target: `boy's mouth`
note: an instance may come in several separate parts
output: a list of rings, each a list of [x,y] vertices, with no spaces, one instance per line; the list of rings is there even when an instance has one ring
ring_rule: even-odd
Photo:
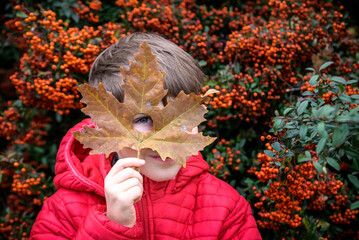
[[[167,157],[164,161],[162,159],[160,156],[161,155],[150,155],[148,156],[155,160],[163,162],[170,162],[173,161],[172,159]]]

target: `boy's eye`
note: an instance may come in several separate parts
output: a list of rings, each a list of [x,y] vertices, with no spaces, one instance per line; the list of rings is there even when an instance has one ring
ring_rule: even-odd
[[[148,123],[151,119],[148,117],[144,117],[139,119],[136,121],[139,123]]]
[[[133,120],[133,126],[137,131],[142,132],[147,132],[151,130],[153,126],[153,122],[150,116],[149,116],[145,114],[136,114]]]
[[[136,121],[138,123],[142,123],[144,124],[148,123],[152,121],[150,117],[143,117],[141,118]]]

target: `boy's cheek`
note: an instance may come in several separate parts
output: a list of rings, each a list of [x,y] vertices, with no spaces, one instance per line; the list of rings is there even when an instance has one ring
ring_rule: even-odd
[[[137,155],[137,151],[128,147],[123,148],[120,152],[119,150],[119,154],[118,154],[120,159],[123,158],[135,157],[136,159]]]
[[[139,123],[134,123],[133,125],[136,130],[140,132],[148,132],[152,129],[153,125],[152,123],[141,124]]]

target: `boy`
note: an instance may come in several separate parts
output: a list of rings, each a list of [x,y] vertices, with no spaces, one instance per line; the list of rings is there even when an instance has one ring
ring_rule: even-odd
[[[80,143],[74,139],[72,132],[81,130],[83,125],[94,127],[90,120],[86,119],[68,131],[61,143],[57,157],[54,183],[58,191],[46,201],[33,226],[30,239],[261,239],[249,205],[237,192],[226,183],[216,178],[208,173],[208,165],[199,154],[188,158],[185,169],[168,157],[164,162],[156,152],[150,149],[141,149],[140,154],[141,159],[137,159],[137,151],[127,147],[107,158],[103,155],[89,155],[89,149],[84,149]],[[182,89],[186,93],[194,92],[199,93],[204,76],[196,61],[176,45],[158,35],[143,33],[136,33],[123,38],[100,54],[91,68],[89,80],[91,85],[97,86],[100,81],[121,102],[124,95],[121,86],[120,66],[128,68],[129,62],[138,51],[140,44],[145,40],[157,58],[160,70],[165,71],[165,87],[168,91],[167,99],[176,96]],[[138,131],[147,131],[152,128],[152,119],[145,115],[137,115],[133,122],[134,126]],[[163,107],[166,103],[165,99],[159,106]]]

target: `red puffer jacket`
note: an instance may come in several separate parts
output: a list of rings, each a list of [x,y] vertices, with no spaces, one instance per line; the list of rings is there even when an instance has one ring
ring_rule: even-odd
[[[87,118],[69,131],[62,141],[57,156],[55,184],[58,191],[45,202],[33,226],[30,239],[44,239],[48,240],[65,239],[157,239],[254,239],[261,239],[249,205],[232,187],[208,173],[208,165],[200,155],[190,157],[187,162],[187,167],[181,169],[174,180],[163,182],[154,182],[144,176],[144,193],[141,201],[135,204],[137,219],[136,225],[132,228],[128,228],[111,221],[106,216],[106,206],[104,192],[104,179],[111,168],[110,160],[101,155],[89,155],[89,149],[83,149],[81,144],[74,139],[71,132],[81,130],[84,124],[94,126]]]

